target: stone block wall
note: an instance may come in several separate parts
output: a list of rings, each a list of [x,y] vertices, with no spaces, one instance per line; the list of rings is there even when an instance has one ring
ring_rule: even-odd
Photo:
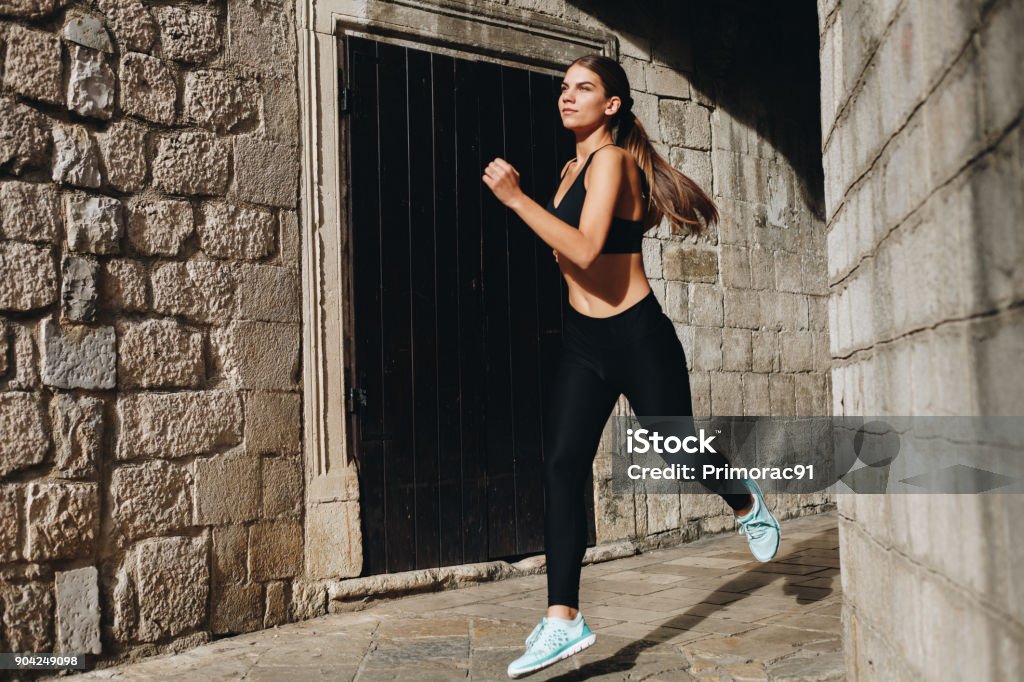
[[[136,0],[0,0],[0,651],[92,653],[109,660],[190,647],[217,635],[255,630],[291,619],[292,582],[303,570],[298,190],[298,107],[294,10],[291,3],[232,0],[180,5]]]
[[[1024,28],[1024,4],[1016,0],[818,0],[822,74],[822,120],[827,217],[829,311],[834,413],[856,415],[1016,415],[1024,395],[1022,296],[1024,292],[1024,184],[1021,115],[1024,110],[1024,49],[1019,37]],[[1024,594],[1019,585],[1021,553],[1011,518],[1014,495],[839,495],[844,637],[850,679],[1020,679],[1024,674]]]

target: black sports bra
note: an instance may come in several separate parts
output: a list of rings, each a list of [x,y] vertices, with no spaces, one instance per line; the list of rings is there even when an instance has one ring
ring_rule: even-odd
[[[614,215],[601,253],[642,253],[643,220],[628,220]],[[549,200],[546,208],[565,222],[578,228],[586,191],[582,181],[593,155],[601,148],[615,143],[610,143],[592,151],[582,168],[556,208],[554,204],[554,199],[558,189],[557,187]],[[646,199],[646,179],[641,171],[642,192]],[[564,178],[564,171],[560,179]],[[578,192],[577,187],[582,188]]]

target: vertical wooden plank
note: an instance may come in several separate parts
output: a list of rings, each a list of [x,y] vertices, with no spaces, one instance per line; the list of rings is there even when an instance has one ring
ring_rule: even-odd
[[[414,506],[415,530],[415,568],[437,567],[438,559],[437,377],[435,261],[434,182],[434,131],[431,72],[431,54],[425,51],[408,49],[410,189],[410,227],[411,261],[410,265],[412,321],[413,395],[413,434],[415,502]]]
[[[515,554],[515,488],[513,453],[515,435],[512,428],[511,382],[509,361],[511,338],[519,342],[519,330],[511,331],[509,325],[508,242],[507,238],[509,211],[481,181],[484,191],[482,210],[483,250],[483,295],[485,322],[485,425],[489,558]],[[504,134],[502,67],[492,63],[481,63],[478,68],[482,169],[495,158],[507,156]]]
[[[351,146],[351,215],[355,344],[355,386],[365,391],[367,403],[358,414],[355,438],[359,466],[364,563],[363,574],[369,575],[386,572],[385,486],[383,443],[380,438],[383,428],[380,274],[380,217],[378,137],[377,118],[378,110],[376,42],[350,36],[346,38],[349,73],[342,75],[356,98],[349,118]]]
[[[414,450],[411,425],[414,419],[410,389],[412,382],[410,260],[412,256],[410,238],[409,154],[406,55],[406,48],[381,42],[378,46],[380,104],[379,111],[381,170],[381,231],[383,370],[384,429],[388,436],[384,446],[386,474],[386,537],[389,573],[415,568],[415,523]]]
[[[459,240],[459,280],[461,368],[460,372],[462,416],[463,563],[487,559],[486,471],[486,454],[484,438],[484,336],[481,294],[481,209],[482,189],[487,189],[481,179],[483,166],[480,149],[478,63],[457,59],[455,77],[456,109],[458,234]]]
[[[450,56],[434,55],[432,67],[434,122],[434,150],[436,257],[436,336],[438,445],[439,565],[452,565],[462,563],[462,505],[462,419],[460,326],[460,237],[459,228],[465,221],[465,209],[458,200],[456,169],[456,148],[465,138],[465,132],[456,128],[455,60]]]
[[[528,226],[512,212],[508,212],[510,224],[508,234],[507,269],[509,276],[508,316],[511,342],[508,349],[512,401],[516,518],[515,554],[543,550],[544,507],[539,362],[540,347],[537,308],[537,252],[547,250],[550,258],[550,251]],[[539,116],[551,117],[550,109],[535,113],[531,100],[530,73],[522,69],[503,68],[504,109],[507,159],[519,171],[522,190],[536,199],[538,185],[548,187],[548,178],[539,179],[534,171],[534,154],[537,153],[532,134],[533,125],[540,125]]]

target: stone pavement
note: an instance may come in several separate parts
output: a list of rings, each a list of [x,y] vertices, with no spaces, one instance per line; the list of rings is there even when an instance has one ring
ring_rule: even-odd
[[[744,536],[735,533],[704,538],[696,542],[583,567],[580,606],[598,640],[590,649],[526,678],[530,680],[845,680],[840,627],[841,602],[837,518],[836,511],[782,522],[783,542],[776,559],[764,565],[751,559]],[[284,680],[290,682],[313,680],[507,680],[505,668],[523,649],[523,641],[546,607],[546,576],[542,574],[385,601],[357,612],[338,614],[217,641],[190,651],[84,674],[82,680]]]

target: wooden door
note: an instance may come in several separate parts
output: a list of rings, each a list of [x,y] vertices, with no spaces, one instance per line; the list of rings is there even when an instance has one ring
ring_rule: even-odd
[[[556,109],[561,77],[355,37],[346,37],[341,80],[343,124],[348,126],[353,335],[348,408],[359,470],[365,575],[517,557],[543,551],[543,402],[558,359],[565,288],[550,249],[512,212],[499,203],[481,179],[487,162],[500,155],[519,170],[524,191],[543,204],[554,190],[562,164],[575,153],[572,135],[562,128]],[[594,542],[593,499],[587,495],[589,544]]]

